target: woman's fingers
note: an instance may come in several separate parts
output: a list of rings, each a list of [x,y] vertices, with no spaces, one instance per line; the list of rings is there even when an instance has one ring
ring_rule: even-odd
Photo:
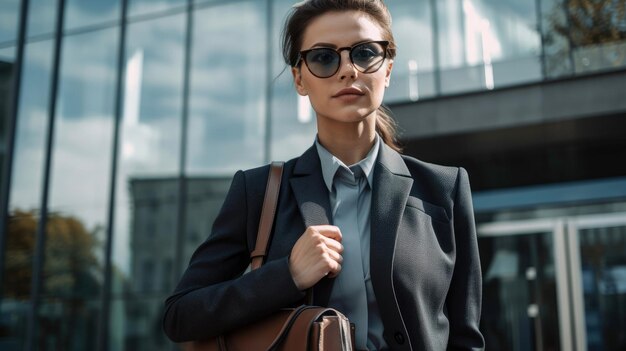
[[[326,275],[333,277],[337,276],[341,270],[341,263],[343,259],[341,255],[343,248],[341,244],[341,232],[336,226],[322,225],[323,226],[309,226],[293,247],[289,260],[291,274],[296,286],[301,290],[309,288],[315,284]]]
[[[312,231],[316,232],[326,237],[334,240],[340,242],[342,241],[342,236],[341,232],[337,226],[327,225],[320,225],[318,226],[311,226],[307,228],[307,231],[311,230]]]

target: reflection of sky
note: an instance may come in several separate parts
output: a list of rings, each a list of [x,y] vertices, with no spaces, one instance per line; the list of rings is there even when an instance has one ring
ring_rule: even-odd
[[[40,195],[42,181],[43,153],[45,138],[45,130],[47,123],[48,92],[50,75],[50,62],[52,46],[52,41],[36,43],[25,45],[23,71],[20,96],[19,113],[16,127],[15,154],[12,172],[12,183],[10,197],[10,209],[19,208],[25,210],[39,207]]]
[[[117,31],[114,27],[105,30],[66,37],[64,41],[58,97],[52,162],[49,206],[51,211],[59,211],[78,216],[88,228],[105,223],[110,169],[115,79],[114,70],[116,61]]]
[[[19,16],[19,0],[2,0],[0,3],[0,43],[7,41],[15,40],[17,33],[17,27]]]
[[[252,167],[261,163],[263,154],[265,98],[266,56],[266,45],[265,30],[258,30],[265,27],[264,2],[252,2],[230,3],[196,11],[193,31],[194,43],[192,60],[190,110],[188,145],[189,154],[187,168],[190,173],[205,172],[215,172],[229,174],[235,169]]]
[[[104,1],[100,0],[66,0],[66,7],[64,28],[68,29],[113,21],[119,18],[120,12],[120,0],[108,0]]]
[[[55,24],[57,13],[57,1],[43,0],[29,0],[29,7],[27,31],[27,36],[29,37],[44,34],[54,33]]]
[[[440,35],[441,59],[443,67],[452,67],[481,64],[485,53],[494,61],[520,57],[524,57],[537,55],[540,49],[540,40],[536,25],[536,15],[535,2],[530,0],[519,1],[465,0],[460,1],[452,0],[438,2],[438,14],[440,22]],[[482,51],[484,41],[486,50]]]
[[[175,7],[185,6],[188,0],[129,0],[128,7],[129,15],[135,15],[144,14],[152,12],[166,10]],[[92,0],[95,1],[102,1],[100,0]]]

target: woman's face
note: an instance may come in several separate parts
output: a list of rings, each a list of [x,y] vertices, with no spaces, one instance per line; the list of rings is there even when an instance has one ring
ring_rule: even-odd
[[[292,69],[296,88],[299,94],[304,96],[308,95],[312,105],[317,114],[318,122],[330,122],[353,123],[369,119],[375,121],[377,108],[381,105],[385,88],[389,83],[392,66],[392,60],[386,59],[378,71],[371,73],[363,73],[357,70],[351,63],[348,49],[340,52],[341,58],[339,70],[332,76],[327,78],[319,78],[312,74],[304,62],[298,67]],[[313,20],[306,29],[304,33],[301,50],[306,50],[323,47],[337,48],[350,47],[360,42],[384,40],[381,29],[378,24],[365,13],[357,11],[346,11],[344,12],[330,12],[322,15]]]

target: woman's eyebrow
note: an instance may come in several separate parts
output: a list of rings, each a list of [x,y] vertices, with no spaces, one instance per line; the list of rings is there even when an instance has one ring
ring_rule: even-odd
[[[314,44],[309,48],[324,47],[325,47],[337,49],[339,47],[336,45],[331,43],[319,42]],[[354,46],[365,42],[375,41],[376,40],[372,39],[366,38],[368,39],[363,39],[353,43],[349,46],[348,47]]]
[[[311,48],[320,47],[327,47],[332,48],[336,48],[338,47],[334,44],[322,42],[320,42],[312,45]]]

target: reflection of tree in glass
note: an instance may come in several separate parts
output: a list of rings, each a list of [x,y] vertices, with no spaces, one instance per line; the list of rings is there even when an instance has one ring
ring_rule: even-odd
[[[92,296],[99,294],[100,285],[98,275],[100,268],[93,250],[100,246],[95,236],[86,229],[80,220],[70,216],[65,216],[58,214],[50,214],[48,218],[43,280],[45,294],[49,296],[65,297]],[[20,300],[28,299],[31,287],[32,265],[32,259],[34,252],[38,218],[36,211],[23,211],[17,210],[9,215],[6,260],[6,270],[3,296]]]
[[[565,0],[564,6],[567,18],[567,25],[555,23],[553,28],[555,32],[567,38],[573,48],[590,45],[609,43],[619,41],[626,40],[626,0]]]
[[[564,0],[555,2],[554,8],[547,16],[548,26],[547,31],[544,35],[544,45],[546,49],[546,64],[549,76],[560,73],[564,66],[573,65],[575,72],[621,66],[626,65],[626,0]],[[549,51],[557,49],[553,54]]]

